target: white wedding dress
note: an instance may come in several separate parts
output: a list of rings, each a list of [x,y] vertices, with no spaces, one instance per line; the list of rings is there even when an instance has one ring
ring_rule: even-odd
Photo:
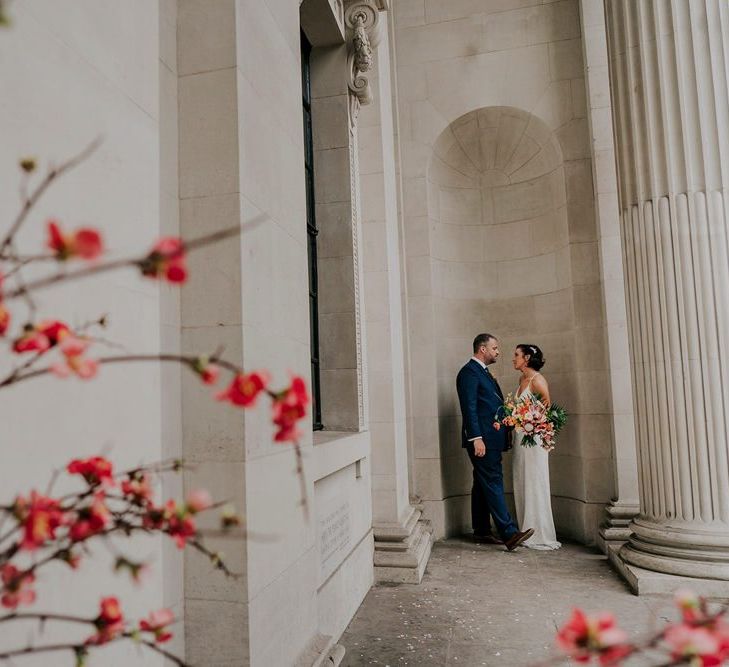
[[[521,545],[532,549],[545,550],[559,549],[561,545],[556,539],[556,533],[553,520],[551,505],[548,452],[540,446],[526,447],[521,445],[523,434],[514,433],[514,444],[512,452],[513,485],[518,525],[520,530],[534,528],[534,535]],[[517,398],[521,398],[528,394],[532,396],[531,379],[523,393],[519,395],[517,387]]]

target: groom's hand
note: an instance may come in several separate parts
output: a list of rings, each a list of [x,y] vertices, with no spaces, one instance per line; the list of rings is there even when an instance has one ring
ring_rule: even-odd
[[[485,456],[486,451],[486,447],[482,438],[478,438],[474,440],[474,450],[475,456],[480,457]]]

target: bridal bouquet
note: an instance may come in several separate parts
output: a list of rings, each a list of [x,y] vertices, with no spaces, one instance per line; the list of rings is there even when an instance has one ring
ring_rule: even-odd
[[[503,405],[497,413],[494,427],[498,429],[503,425],[514,428],[516,432],[523,435],[521,445],[527,447],[541,446],[548,452],[555,448],[556,436],[565,424],[567,420],[567,414],[564,408],[555,404],[545,406],[538,396],[528,395],[520,399],[509,393],[506,398]]]

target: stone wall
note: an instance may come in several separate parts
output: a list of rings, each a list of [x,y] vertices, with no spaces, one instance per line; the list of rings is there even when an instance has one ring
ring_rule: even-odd
[[[43,168],[66,159],[100,135],[104,142],[92,158],[55,184],[42,199],[19,238],[24,251],[41,250],[45,241],[45,220],[52,215],[70,229],[84,224],[100,227],[109,250],[121,256],[142,252],[162,233],[174,233],[177,225],[175,131],[170,135],[163,118],[175,118],[174,83],[166,73],[175,65],[169,50],[170,4],[137,0],[123,5],[111,1],[62,3],[36,0],[9,5],[13,25],[0,31],[0,68],[4,102],[0,107],[1,158],[0,177],[4,187],[0,210],[3,230],[19,208],[17,157],[35,155]],[[107,453],[122,469],[174,454],[179,437],[178,375],[148,364],[103,367],[91,383],[47,377],[3,392],[0,411],[3,427],[1,476],[2,502],[8,502],[15,492],[45,488],[54,469],[59,469],[72,457]],[[77,325],[109,312],[109,326],[102,336],[138,352],[155,353],[162,343],[174,349],[176,334],[176,290],[142,278],[134,271],[123,271],[38,294],[38,318],[57,317]],[[94,560],[72,575],[51,570],[38,581],[38,604],[42,609],[92,615],[102,594],[117,594],[128,617],[137,618],[168,603],[181,614],[180,595],[173,584],[165,592],[163,582],[180,581],[179,562],[163,556],[161,540],[145,539],[137,542],[136,551],[151,558],[155,574],[139,589],[123,577],[111,576],[112,555],[102,545],[94,548]],[[103,663],[161,665],[161,658],[121,645],[104,650]],[[66,626],[60,636],[46,628],[44,640],[75,637]],[[25,664],[49,665],[48,656]],[[59,482],[54,489],[59,494],[71,488]],[[14,313],[20,322],[28,315],[20,308]],[[28,626],[19,631],[22,637],[33,634]]]
[[[455,374],[470,355],[470,340],[481,331],[491,331],[502,338],[502,359],[495,369],[503,388],[512,391],[517,381],[509,360],[515,343],[532,342],[544,348],[554,401],[565,404],[573,416],[550,463],[556,524],[562,535],[593,542],[602,506],[613,494],[613,477],[604,473],[612,455],[612,425],[596,227],[578,1],[572,0],[550,3],[405,0],[395,6],[399,107],[411,361],[411,409],[416,493],[423,496],[440,535],[469,530],[470,469],[459,444]]]
[[[252,537],[246,544],[223,541],[220,545],[244,577],[232,584],[208,573],[205,563],[191,554],[186,567],[186,625],[212,629],[188,635],[189,660],[205,663],[269,665],[310,664],[337,639],[372,582],[372,545],[368,434],[363,431],[361,354],[356,329],[358,283],[357,240],[360,233],[355,204],[357,179],[352,177],[353,148],[346,97],[347,58],[343,35],[333,19],[330,33],[312,32],[312,115],[314,131],[314,178],[321,237],[319,289],[321,310],[324,431],[313,440],[308,423],[301,426],[308,512],[301,507],[293,448],[274,442],[267,406],[241,414],[203,400],[198,384],[183,384],[183,436],[186,455],[201,465],[195,479],[213,483],[243,508]],[[182,305],[183,347],[213,349],[222,338],[228,356],[248,369],[269,368],[275,386],[285,386],[291,372],[310,378],[305,176],[298,3],[252,0],[211,3],[191,0],[180,3],[178,31],[181,226],[190,234],[239,223],[242,229],[241,242],[212,247],[194,260],[204,279],[184,296]],[[318,11],[332,12],[328,4],[306,3],[302,8],[311,22]],[[249,229],[246,222],[263,215],[263,223]]]
[[[160,4],[128,3],[122,13],[114,3],[68,3],[62,12],[54,3],[37,1],[13,6],[14,26],[0,33],[4,82],[15,104],[2,106],[3,181],[12,185],[19,175],[14,157],[31,154],[58,162],[101,134],[105,142],[90,163],[80,167],[42,201],[37,218],[54,214],[71,227],[85,223],[100,226],[112,251],[128,255],[162,234],[193,236],[240,224],[241,239],[204,249],[190,257],[191,279],[181,291],[125,273],[50,294],[40,313],[79,322],[108,311],[112,314],[107,337],[139,351],[211,352],[224,343],[226,357],[250,369],[268,368],[276,388],[285,386],[292,372],[309,378],[309,326],[298,2],[163,0]],[[350,433],[324,432],[315,446],[306,424],[302,440],[308,514],[302,509],[293,448],[273,443],[268,405],[244,414],[212,400],[198,380],[174,367],[140,366],[104,369],[92,387],[69,380],[62,386],[70,403],[55,408],[59,380],[43,379],[4,395],[1,407],[8,448],[0,474],[8,492],[45,483],[36,461],[48,462],[48,473],[75,455],[91,455],[106,447],[122,467],[182,454],[196,467],[182,481],[165,485],[168,493],[204,486],[234,503],[246,516],[252,540],[210,539],[241,578],[226,581],[198,554],[185,554],[183,578],[181,554],[152,539],[140,547],[155,560],[155,576],[133,595],[122,577],[102,592],[118,594],[131,618],[167,604],[185,618],[174,647],[198,664],[311,664],[336,641],[372,583],[373,561],[369,435],[365,428],[364,330],[355,330],[356,296],[362,293],[362,269],[356,258],[361,228],[358,213],[357,148],[347,105],[347,57],[339,3],[307,5],[310,20],[319,11],[334,12],[324,39],[337,55],[330,70],[316,72],[317,151],[342,151],[348,167],[345,177],[316,184],[322,203],[335,202],[339,219],[321,213],[330,257],[336,257],[337,222],[348,230],[348,280],[326,275],[330,295],[344,292],[350,310],[346,320],[358,348],[343,358],[331,343],[325,350],[330,367],[354,371],[347,402],[348,421],[331,425],[352,429]],[[73,579],[44,590],[41,599],[50,609],[72,597],[80,614],[96,607],[109,558],[100,552],[100,566]],[[117,648],[108,652],[108,664],[129,664],[131,652]],[[21,240],[40,248],[44,230],[28,227]],[[16,202],[7,196],[0,205],[6,220],[17,210]],[[328,198],[325,188],[334,184],[347,198]],[[29,405],[44,405],[44,419],[38,419]],[[258,215],[266,220],[250,230],[245,224]],[[328,395],[331,416],[341,394]],[[159,664],[156,658],[143,657],[144,664]]]

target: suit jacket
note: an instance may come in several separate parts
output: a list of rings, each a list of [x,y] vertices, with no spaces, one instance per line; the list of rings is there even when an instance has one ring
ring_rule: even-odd
[[[458,373],[456,384],[463,419],[462,426],[462,446],[467,447],[471,439],[481,436],[487,447],[502,451],[507,448],[507,429],[503,427],[499,430],[494,429],[493,425],[497,411],[503,404],[503,394],[495,378],[475,360],[471,359]]]

